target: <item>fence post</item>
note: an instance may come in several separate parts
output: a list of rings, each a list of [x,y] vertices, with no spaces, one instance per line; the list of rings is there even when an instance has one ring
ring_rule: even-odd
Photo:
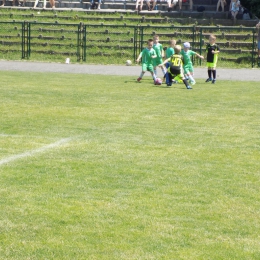
[[[143,36],[143,27],[139,26],[138,26],[134,28],[134,59],[135,61],[141,51],[142,50]]]
[[[30,58],[31,50],[31,41],[30,43],[31,37],[31,23],[28,23],[27,26],[27,58]]]
[[[86,37],[87,39],[86,30],[86,25],[83,25],[83,61],[87,62],[86,61]]]
[[[202,28],[200,28],[199,33],[200,35],[199,36],[200,50],[200,55],[202,55]],[[202,61],[200,58],[200,67],[202,62]]]
[[[82,23],[79,23],[78,27],[77,40],[77,61],[80,61],[81,59],[81,31]]]
[[[22,59],[28,58],[26,59],[28,59],[30,55],[30,23],[26,22],[28,21],[23,21],[22,24]]]
[[[255,36],[256,30],[254,29],[252,29],[253,36],[252,49],[252,54],[251,63],[252,69],[254,67],[255,63],[254,55],[255,47]]]
[[[25,22],[26,21],[22,22],[22,59],[26,58],[25,57]]]

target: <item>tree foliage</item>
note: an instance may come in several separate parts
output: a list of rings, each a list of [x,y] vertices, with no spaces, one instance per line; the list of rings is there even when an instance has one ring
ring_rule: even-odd
[[[241,0],[241,4],[248,9],[255,15],[253,16],[257,16],[260,20],[260,1],[258,0]]]

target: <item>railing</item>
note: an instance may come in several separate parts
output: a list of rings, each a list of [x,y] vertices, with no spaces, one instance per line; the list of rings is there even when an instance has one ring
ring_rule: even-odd
[[[253,67],[257,65],[256,58],[257,49],[255,28],[210,26],[206,27],[186,26],[140,26],[92,24],[92,25],[80,23],[76,24],[45,23],[29,22],[0,22],[0,59],[16,60],[19,59],[27,59],[41,61],[47,61],[64,62],[65,58],[70,58],[71,62],[81,62],[111,64],[124,64],[127,59],[135,60],[141,51],[146,45],[147,40],[155,35],[159,35],[160,41],[165,48],[168,47],[169,39],[175,39],[180,46],[186,41],[190,42],[193,50],[203,55],[205,46],[208,41],[208,36],[213,33],[217,38],[217,43],[220,47],[220,51],[218,67]],[[201,60],[194,58],[193,63],[201,66]]]

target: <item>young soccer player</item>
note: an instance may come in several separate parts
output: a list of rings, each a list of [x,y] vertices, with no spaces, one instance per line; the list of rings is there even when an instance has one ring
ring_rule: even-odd
[[[187,89],[192,89],[191,85],[190,87],[187,80],[185,79],[183,71],[183,59],[182,55],[180,55],[181,50],[181,46],[180,45],[176,45],[174,48],[174,52],[176,53],[169,58],[164,61],[161,65],[163,65],[167,63],[168,61],[170,64],[170,65],[167,70],[166,77],[166,82],[167,86],[171,86],[172,84],[172,80],[174,80],[180,82],[182,81],[185,85]]]
[[[207,62],[208,72],[208,80],[207,78],[206,82],[212,82],[212,84],[215,84],[216,80],[216,68],[218,56],[220,50],[218,46],[215,42],[216,42],[216,36],[212,35],[210,35],[209,38],[209,42],[206,47]]]
[[[156,34],[153,38],[153,48],[155,51],[157,56],[158,57],[153,60],[154,70],[154,72],[157,78],[157,65],[158,67],[161,63],[162,65],[163,60],[162,59],[164,55],[162,44],[159,43],[159,36],[157,35]],[[166,72],[166,71],[164,67],[164,66],[161,67],[163,74],[164,76]]]
[[[174,48],[176,44],[176,40],[172,39],[170,40],[169,41],[169,48],[168,46],[165,52],[166,58],[166,59],[170,58],[174,53]],[[167,69],[169,66],[169,62],[165,64],[165,65],[166,70],[164,71],[167,71]],[[163,82],[164,82],[166,77],[166,72],[164,76],[163,78]]]
[[[191,59],[192,56],[195,55],[201,59],[204,59],[204,57],[195,52],[191,50],[190,49],[190,44],[189,42],[185,42],[183,45],[184,49],[182,49],[180,54],[183,56],[184,70],[184,74],[186,78],[187,79],[188,79],[191,85],[195,85],[196,84],[195,80],[193,76],[194,76],[194,70],[193,65]]]
[[[157,56],[155,51],[153,48],[153,40],[151,39],[150,38],[147,42],[147,48],[144,49],[139,55],[136,61],[137,62],[139,62],[142,57],[142,71],[137,81],[140,82],[142,78],[146,71],[150,71],[150,72],[155,82],[156,77],[154,73],[153,64],[153,58],[154,60]]]
[[[172,39],[170,40],[169,41],[169,48],[168,46],[165,52],[166,56],[166,59],[170,58],[174,53],[174,48],[176,44],[176,40]]]

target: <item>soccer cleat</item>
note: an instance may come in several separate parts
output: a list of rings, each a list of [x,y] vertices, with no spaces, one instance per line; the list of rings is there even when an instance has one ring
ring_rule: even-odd
[[[216,80],[214,78],[212,81],[212,84],[215,84]]]
[[[142,78],[139,77],[137,80],[139,82],[140,82]]]
[[[188,85],[187,88],[188,89],[192,89],[192,87]]]
[[[211,80],[213,79],[209,78],[204,82],[208,82],[213,81]]]

